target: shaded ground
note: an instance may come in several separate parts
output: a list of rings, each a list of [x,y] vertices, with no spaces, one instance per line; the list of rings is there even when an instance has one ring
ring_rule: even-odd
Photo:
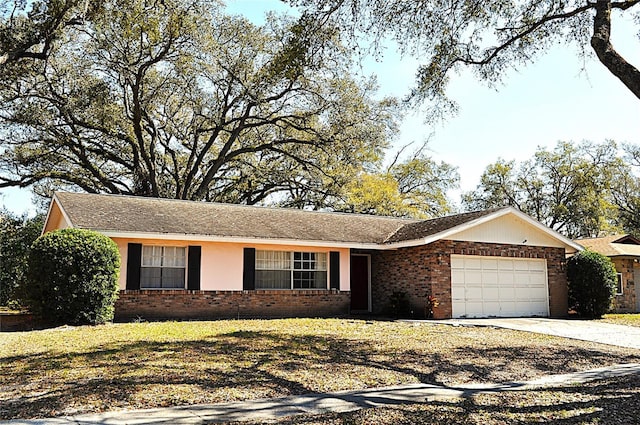
[[[360,425],[368,424],[391,425],[434,424],[493,425],[539,423],[570,424],[627,425],[640,423],[640,387],[638,375],[611,380],[599,381],[576,386],[521,392],[507,392],[492,394],[479,394],[463,400],[430,400],[423,404],[401,405],[391,408],[373,408],[347,413],[292,417],[275,422],[240,422],[249,425],[272,423],[283,425]]]
[[[450,386],[464,383],[522,381],[545,375],[585,370],[618,363],[640,362],[640,352],[634,350],[500,329],[472,328],[352,320],[291,319],[287,320],[144,323],[58,329],[0,335],[0,419],[46,417],[122,409],[133,409],[277,397],[286,395],[368,388],[418,382]],[[454,402],[449,408],[460,409]]]

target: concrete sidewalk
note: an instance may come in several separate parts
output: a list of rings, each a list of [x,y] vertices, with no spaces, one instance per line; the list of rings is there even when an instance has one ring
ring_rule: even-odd
[[[119,411],[60,418],[24,420],[0,421],[0,425],[27,425],[50,424],[77,425],[92,424],[119,425],[182,424],[202,424],[220,422],[254,420],[272,420],[294,415],[352,411],[370,407],[391,406],[402,404],[423,403],[441,399],[463,398],[479,393],[509,391],[520,391],[545,387],[554,387],[578,384],[596,380],[633,374],[640,374],[640,364],[623,364],[588,371],[559,375],[553,375],[525,382],[514,382],[502,384],[482,384],[457,387],[445,387],[426,384],[415,384],[356,391],[348,391],[325,394],[310,394],[298,396],[240,402],[131,411]]]
[[[640,327],[636,327],[605,323],[594,320],[578,320],[535,318],[488,318],[484,319],[452,319],[429,321],[424,323],[436,323],[457,326],[482,326],[503,328],[544,334],[605,344],[623,347],[640,349]]]

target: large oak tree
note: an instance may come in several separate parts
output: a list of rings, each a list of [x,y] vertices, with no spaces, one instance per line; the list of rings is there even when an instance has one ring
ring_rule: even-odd
[[[505,71],[531,62],[552,46],[558,44],[573,45],[582,55],[593,55],[636,96],[640,99],[640,71],[617,52],[610,39],[612,26],[625,15],[638,20],[640,9],[640,0],[518,0],[498,1],[476,0],[422,0],[410,1],[392,0],[288,0],[292,4],[300,6],[319,20],[336,24],[358,41],[374,39],[374,44],[389,38],[393,39],[404,53],[412,55],[424,61],[418,71],[418,80],[413,95],[416,100],[427,99],[437,101],[434,111],[441,114],[456,106],[444,94],[451,75],[463,66],[470,66],[480,79],[493,83],[501,79]]]
[[[81,25],[62,25],[55,33],[55,41],[47,45],[47,38],[31,47],[46,49],[46,59],[22,57],[22,72],[0,80],[0,187],[33,185],[43,195],[52,189],[69,187],[88,191],[254,204],[271,198],[300,206],[323,207],[326,200],[367,164],[377,162],[395,130],[395,102],[391,99],[373,100],[375,87],[370,81],[351,79],[349,53],[340,45],[335,31],[303,16],[299,19],[271,16],[261,28],[240,17],[224,15],[217,2],[202,0],[109,0],[101,3],[100,12]]]

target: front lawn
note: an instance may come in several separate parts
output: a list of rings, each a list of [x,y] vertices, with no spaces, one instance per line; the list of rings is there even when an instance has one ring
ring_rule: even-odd
[[[624,325],[631,326],[640,327],[640,313],[634,314],[606,314],[602,319],[602,321],[609,323]]]
[[[531,379],[542,375],[584,370],[617,363],[640,362],[640,353],[635,350],[501,329],[454,327],[441,325],[352,320],[290,319],[284,320],[136,323],[0,334],[0,419],[43,417],[122,409],[132,409],[273,397],[314,392],[326,392],[419,382],[446,385],[476,382],[502,382]]]
[[[232,423],[236,425],[278,424],[283,425],[366,425],[370,424],[383,425],[455,424],[464,425],[495,425],[544,423],[586,425],[626,425],[638,424],[638,413],[640,409],[640,389],[637,375],[592,382],[578,386],[562,387],[520,392],[507,392],[488,394],[477,394],[465,399],[449,399],[433,400],[426,403],[360,410],[354,412],[296,416],[283,419],[279,421]]]

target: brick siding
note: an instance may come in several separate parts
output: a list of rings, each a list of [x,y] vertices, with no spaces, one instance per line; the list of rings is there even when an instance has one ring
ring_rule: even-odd
[[[373,313],[380,314],[388,313],[390,295],[396,291],[402,291],[407,294],[412,316],[418,318],[425,318],[425,303],[427,295],[434,295],[441,305],[433,311],[435,318],[452,318],[450,254],[525,258],[543,258],[547,260],[550,313],[550,317],[563,317],[567,315],[568,303],[567,282],[565,268],[565,251],[561,248],[553,248],[441,240],[425,246],[409,247],[391,251],[372,251],[372,287]]]
[[[320,317],[343,316],[349,314],[350,292],[333,290],[266,290],[244,291],[204,291],[182,290],[122,290],[115,306],[115,319],[120,321],[138,318],[161,319],[208,319],[231,318],[266,318],[289,317]]]

